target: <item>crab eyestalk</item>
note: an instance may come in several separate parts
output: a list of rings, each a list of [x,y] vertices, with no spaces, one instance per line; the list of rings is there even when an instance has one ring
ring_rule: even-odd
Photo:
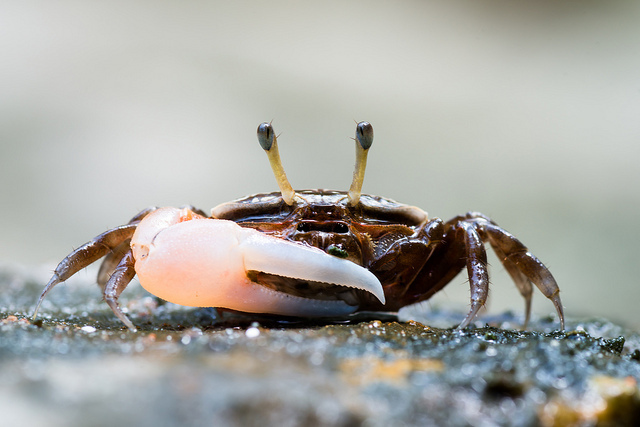
[[[359,203],[364,177],[366,166],[368,151],[372,144],[373,140],[373,129],[370,123],[363,121],[357,124],[355,136],[356,146],[356,160],[352,183],[348,193],[349,206],[355,206]]]
[[[277,139],[275,135],[274,130],[270,123],[264,123],[258,125],[257,134],[260,145],[265,151],[267,155],[275,177],[282,194],[283,199],[287,205],[292,205],[294,201],[295,192],[288,180],[281,161],[277,144]]]

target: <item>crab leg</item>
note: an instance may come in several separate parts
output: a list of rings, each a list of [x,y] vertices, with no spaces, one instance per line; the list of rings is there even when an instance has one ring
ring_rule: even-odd
[[[126,239],[106,255],[100,266],[97,277],[97,282],[101,289],[104,291],[107,282],[122,259],[126,252],[130,250],[130,239]],[[137,224],[150,213],[158,209],[158,207],[153,206],[145,209],[138,213],[130,220],[128,224]],[[191,210],[200,214],[205,215],[201,211],[191,206],[188,206]]]
[[[497,229],[502,234],[508,234],[511,239],[517,240],[515,237],[499,227],[490,218],[483,214],[478,212],[469,212],[463,217],[467,220],[471,220],[480,225],[479,229],[482,231],[484,240],[489,240],[492,248],[511,277],[519,291],[525,300],[525,318],[522,329],[526,329],[530,318],[533,287],[532,282],[522,273],[517,265],[505,254],[500,245],[486,233],[487,224]]]
[[[121,259],[117,266],[109,278],[103,289],[103,296],[105,301],[109,306],[117,317],[133,332],[137,330],[133,324],[120,308],[118,304],[118,298],[136,274],[134,266],[135,262],[132,251],[128,250]]]
[[[373,294],[384,304],[385,298],[381,284],[373,274],[364,268],[350,261],[332,256],[319,249],[267,235],[252,229],[243,228],[231,221],[200,218],[185,222],[184,217],[189,212],[173,208],[163,208],[149,215],[139,226],[132,239],[131,245],[136,262],[136,271],[142,286],[150,292],[168,301],[187,306],[213,307],[226,308],[242,311],[298,316],[318,316],[347,314],[358,309],[340,300],[323,300],[298,297],[266,287],[252,281],[250,272],[255,271],[307,281],[328,283],[364,290]]]
[[[67,280],[77,272],[101,258],[132,236],[137,226],[137,223],[130,223],[130,224],[119,226],[101,234],[75,250],[60,262],[56,268],[52,277],[41,294],[35,308],[33,317],[35,318],[42,302],[49,291],[58,284]]]
[[[130,251],[130,239],[127,239],[106,255],[100,266],[97,277],[97,282],[101,289],[104,291],[106,285],[112,275],[120,262],[127,252]]]
[[[530,319],[533,287],[531,281],[520,271],[518,267],[493,240],[490,240],[492,248],[496,254],[516,285],[516,286],[525,300],[525,318],[523,324],[523,329],[526,329]]]
[[[499,248],[501,258],[506,269],[511,273],[513,269],[517,269],[517,275],[521,281],[525,278],[532,283],[536,285],[541,292],[554,304],[560,320],[562,329],[564,329],[564,318],[563,309],[559,294],[559,288],[555,280],[550,272],[543,263],[532,254],[528,250],[517,238],[498,226],[492,223],[487,223],[482,226],[493,245]],[[528,313],[531,298],[525,295],[528,290],[527,285],[523,285],[514,277],[516,283],[527,300],[527,311]]]
[[[489,284],[489,279],[487,267],[487,255],[481,238],[473,223],[460,222],[460,226],[464,232],[464,242],[467,254],[466,263],[470,286],[471,294],[471,307],[469,312],[464,320],[458,327],[459,330],[467,327],[482,307],[486,302],[488,296]]]

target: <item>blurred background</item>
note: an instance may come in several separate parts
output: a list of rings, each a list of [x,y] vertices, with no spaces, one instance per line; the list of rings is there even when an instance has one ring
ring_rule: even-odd
[[[109,227],[120,225],[146,206],[193,204],[206,210],[226,200],[278,188],[254,133],[259,122],[273,120],[285,168],[294,187],[348,189],[353,168],[355,121],[369,120],[376,130],[363,191],[421,207],[443,220],[471,210],[482,211],[521,239],[553,272],[561,286],[563,302],[568,316],[603,316],[640,328],[638,262],[640,187],[640,2],[547,1],[365,2],[328,1],[297,6],[287,1],[253,2],[116,1],[103,3],[72,1],[1,2],[0,13],[0,264],[52,267],[71,250]],[[511,309],[521,314],[522,300],[495,257],[491,258],[493,281],[489,312]],[[466,308],[469,293],[467,279],[460,275],[436,298]],[[538,291],[534,295],[534,311],[545,316],[554,310]]]

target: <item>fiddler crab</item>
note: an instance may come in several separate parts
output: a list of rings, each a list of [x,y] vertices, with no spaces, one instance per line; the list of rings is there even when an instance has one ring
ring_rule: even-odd
[[[549,270],[516,238],[483,214],[471,212],[445,222],[438,218],[429,218],[424,210],[381,197],[361,194],[368,152],[373,142],[373,128],[368,122],[359,122],[356,129],[356,164],[350,191],[314,190],[293,191],[281,164],[275,132],[270,123],[262,123],[257,130],[259,143],[266,152],[281,192],[248,196],[213,208],[210,216],[193,207],[148,208],[133,217],[130,222],[107,231],[75,250],[60,262],[37,302],[34,317],[48,292],[83,268],[104,257],[97,278],[105,301],[120,320],[133,332],[136,328],[119,306],[118,298],[136,274],[145,290],[160,298],[184,306],[220,308],[233,311],[299,317],[340,317],[359,311],[397,312],[402,307],[429,299],[466,267],[471,291],[470,310],[458,328],[467,327],[487,300],[489,281],[485,243],[490,244],[525,300],[525,328],[529,320],[533,285],[552,301],[564,330],[564,315],[557,284]]]

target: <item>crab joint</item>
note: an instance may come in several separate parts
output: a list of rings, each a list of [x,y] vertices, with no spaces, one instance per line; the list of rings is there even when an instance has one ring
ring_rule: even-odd
[[[277,144],[277,139],[275,135],[274,130],[270,123],[264,123],[258,125],[257,134],[260,145],[266,152],[275,177],[282,194],[283,199],[287,205],[292,205],[294,201],[295,192],[288,180],[281,161]]]
[[[359,203],[364,177],[366,166],[368,151],[372,144],[373,140],[373,129],[370,123],[364,121],[357,124],[355,137],[356,145],[356,160],[352,183],[348,193],[349,206],[355,206]]]

